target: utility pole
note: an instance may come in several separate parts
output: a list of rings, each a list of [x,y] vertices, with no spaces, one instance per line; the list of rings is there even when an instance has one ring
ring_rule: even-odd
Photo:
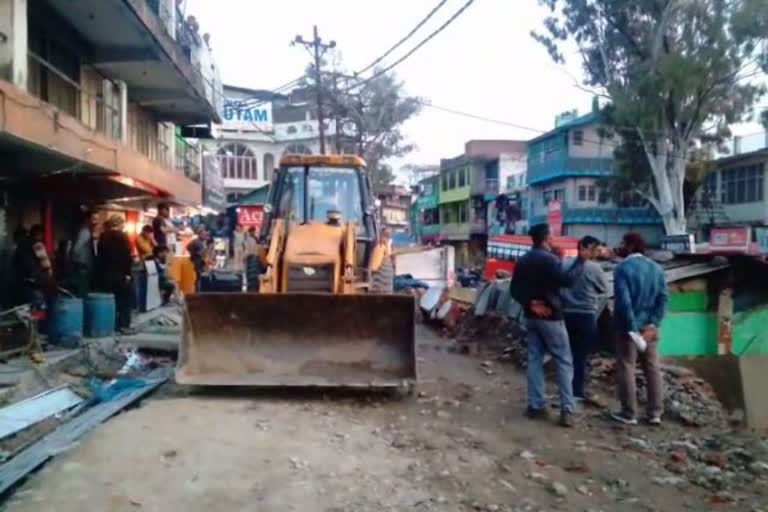
[[[324,155],[326,153],[325,148],[326,143],[325,138],[325,132],[323,106],[323,102],[321,60],[324,53],[331,49],[335,48],[336,42],[332,40],[328,43],[324,43],[319,36],[316,24],[313,28],[313,39],[309,41],[305,40],[301,35],[297,35],[292,44],[299,44],[311,51],[314,61],[314,68],[316,84],[315,83],[317,106],[317,114],[319,126],[320,146],[320,153]]]

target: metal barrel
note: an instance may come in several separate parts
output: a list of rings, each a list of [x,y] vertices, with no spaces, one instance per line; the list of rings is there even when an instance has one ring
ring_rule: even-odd
[[[213,386],[244,386],[353,387],[357,388],[396,387],[416,381],[415,331],[415,306],[413,297],[404,295],[371,295],[206,293],[189,295],[185,298],[184,326],[176,375],[177,383]]]

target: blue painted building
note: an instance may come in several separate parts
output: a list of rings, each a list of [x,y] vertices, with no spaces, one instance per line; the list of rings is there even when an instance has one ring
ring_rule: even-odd
[[[557,116],[555,129],[530,141],[528,145],[527,173],[528,193],[528,217],[530,225],[546,222],[549,201],[559,200],[563,208],[563,235],[578,237],[589,235],[595,236],[611,245],[617,245],[626,232],[632,231],[642,233],[650,243],[657,243],[663,234],[661,219],[653,208],[638,197],[627,197],[617,203],[609,198],[601,189],[598,182],[614,172],[613,152],[619,140],[601,127],[600,113],[594,112],[578,117],[575,111]]]

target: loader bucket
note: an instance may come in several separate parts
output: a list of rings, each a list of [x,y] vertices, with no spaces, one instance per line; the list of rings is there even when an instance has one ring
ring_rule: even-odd
[[[416,377],[414,297],[401,295],[262,294],[240,293],[202,293],[186,296],[184,326],[176,377],[177,383],[212,386],[246,386],[353,387],[357,388],[398,387],[414,382]]]

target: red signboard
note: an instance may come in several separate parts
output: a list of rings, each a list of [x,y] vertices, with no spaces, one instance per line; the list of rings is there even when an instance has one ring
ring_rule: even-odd
[[[563,228],[563,221],[562,206],[560,200],[551,200],[548,205],[548,209],[547,222],[549,226],[551,235],[556,236],[562,236]]]
[[[238,219],[238,223],[246,228],[255,227],[257,232],[261,230],[264,212],[262,206],[241,206],[237,208]]]
[[[747,226],[745,227],[721,228],[712,228],[710,236],[710,248],[713,250],[739,252],[749,252],[751,243],[751,228]]]

